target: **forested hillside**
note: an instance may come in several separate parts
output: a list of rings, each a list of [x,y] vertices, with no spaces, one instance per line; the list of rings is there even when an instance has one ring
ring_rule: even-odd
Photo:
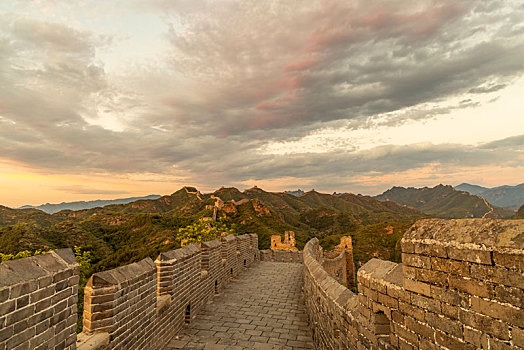
[[[390,200],[419,210],[429,215],[445,218],[480,218],[484,217],[493,218],[509,218],[514,216],[514,211],[509,209],[497,207],[490,204],[483,198],[477,195],[472,195],[467,192],[455,190],[452,186],[439,185],[432,188],[425,187],[421,188],[415,188],[393,187],[375,198],[382,200]]]
[[[201,218],[212,216],[214,206],[220,197],[218,216],[223,217],[227,226],[238,234],[258,233],[260,249],[269,248],[271,235],[291,230],[296,233],[299,249],[312,237],[319,237],[326,248],[334,246],[341,235],[350,234],[354,236],[356,257],[363,261],[375,256],[399,261],[398,241],[404,232],[415,220],[425,215],[412,208],[404,207],[390,201],[380,201],[372,198],[347,194],[337,196],[310,191],[299,196],[268,192],[256,187],[242,192],[235,188],[222,188],[213,193],[203,194],[190,187],[184,187],[171,195],[152,200],[141,200],[131,203],[77,211],[66,210],[50,215],[35,209],[24,209],[18,210],[0,207],[0,253],[13,254],[25,250],[42,250],[78,246],[92,253],[92,270],[98,271],[137,261],[147,256],[154,258],[161,252],[179,247],[181,243],[174,238],[180,229],[197,222]]]

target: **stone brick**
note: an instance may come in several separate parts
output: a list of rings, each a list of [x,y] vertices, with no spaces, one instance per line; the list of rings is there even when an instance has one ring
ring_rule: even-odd
[[[461,340],[448,335],[442,332],[438,331],[436,331],[435,335],[435,339],[436,343],[450,350],[475,350],[475,346],[465,343]]]
[[[465,341],[465,342],[470,343],[476,347],[477,348],[481,348],[482,342],[482,332],[479,331],[475,329],[465,326],[464,329],[463,337]]]
[[[10,267],[2,278],[1,285],[5,280],[14,282],[9,289],[10,300],[0,304],[0,314],[6,311],[6,317],[0,318],[0,332],[5,339],[0,336],[0,349],[4,348],[16,350],[23,349],[47,349],[55,343],[55,330],[51,325],[49,321],[53,314],[53,300],[57,284],[61,287],[64,283],[59,276],[71,275],[78,272],[74,258],[72,263],[66,262],[62,256],[68,257],[63,250],[59,254],[51,253],[9,262],[5,265]],[[74,344],[77,335],[74,328],[62,336],[69,338],[69,344]],[[76,320],[76,303],[69,313],[73,313]],[[44,344],[43,339],[47,337],[49,344]],[[54,349],[60,349],[60,344],[56,343]],[[73,289],[71,287],[69,293],[72,298]]]
[[[477,313],[473,311],[460,309],[459,312],[459,317],[460,321],[467,325],[480,331],[494,336],[500,339],[505,340],[509,340],[509,326],[501,321],[495,320],[493,318]]]
[[[430,257],[413,254],[407,254],[403,253],[402,256],[402,261],[404,265],[428,269],[432,268],[431,267],[431,259]]]
[[[449,279],[449,284],[450,288],[453,288],[465,293],[487,298],[491,297],[493,294],[493,287],[490,285],[476,280],[470,279],[466,279],[458,277],[452,277],[452,275]]]
[[[489,339],[490,349],[497,350],[513,350],[516,348],[508,341],[503,341],[495,338],[491,338]]]
[[[379,293],[378,296],[378,302],[389,307],[390,308],[394,309],[398,309],[398,300],[392,297]]]
[[[400,301],[408,302],[409,304],[410,300],[410,293],[402,288],[390,285],[387,288],[387,295],[388,295]]]
[[[35,328],[29,328],[12,336],[6,343],[7,348],[11,349],[24,342],[29,340],[31,337],[35,335]]]
[[[521,270],[519,271],[524,271],[524,252],[521,252],[518,254],[500,253],[502,252],[493,251],[493,260],[495,264],[503,266],[507,268]]]
[[[475,297],[471,297],[471,309],[476,312],[497,319],[499,319],[509,324],[518,326],[524,328],[524,310],[511,306],[504,304],[499,303],[495,301],[487,300],[481,298]]]
[[[406,328],[415,333],[426,338],[426,339],[433,340],[434,338],[434,330],[426,325],[426,324],[420,322],[408,316],[405,318],[405,322]]]
[[[465,249],[449,246],[451,247],[447,247],[447,254],[449,258],[456,260],[474,262],[474,263],[490,265],[492,264],[491,251],[487,250]]]
[[[449,259],[444,259],[435,257],[431,257],[431,269],[433,270],[445,272],[461,276],[470,276],[470,266],[467,262],[453,260]]]
[[[10,299],[14,299],[32,292],[33,291],[37,289],[38,283],[35,281],[28,281],[23,283],[22,283],[12,286],[10,290]]]
[[[1,304],[0,305],[0,315],[6,315],[10,313],[15,310],[16,306],[16,301],[14,300],[10,300]]]
[[[404,340],[413,345],[417,346],[418,344],[418,338],[417,334],[416,334],[404,327],[398,324],[394,323],[394,330],[397,335],[399,338],[399,340]]]
[[[402,350],[412,350],[416,349],[416,347],[407,342],[403,339],[399,338],[399,349]]]
[[[4,328],[0,328],[0,342],[2,342],[10,338],[14,333],[14,327],[12,326]]]
[[[415,253],[415,244],[411,241],[406,240],[402,239],[401,242],[401,248],[403,253]]]
[[[514,344],[521,347],[522,348],[524,348],[524,329],[515,327],[512,330],[512,339]]]
[[[471,276],[476,279],[482,281],[490,281],[494,283],[521,288],[524,284],[524,274],[518,271],[510,270],[502,267],[496,266],[488,266],[484,265],[472,264],[471,267]]]
[[[399,324],[404,325],[405,325],[405,321],[404,314],[401,313],[401,312],[394,310],[392,310],[391,315],[393,321]]]
[[[422,295],[412,294],[411,298],[412,304],[426,310],[431,311],[436,313],[440,313],[441,311],[441,306],[439,301],[434,299],[423,296]]]
[[[425,319],[428,325],[436,329],[440,330],[449,334],[457,338],[463,338],[463,328],[461,324],[457,321],[451,319],[447,317],[430,312],[426,312]]]
[[[399,311],[416,319],[422,321],[424,320],[424,310],[420,308],[407,303],[401,302],[399,302]]]
[[[424,269],[419,269],[416,273],[416,279],[420,281],[426,282],[442,286],[447,286],[448,284],[448,274],[442,272]]]
[[[459,313],[460,315],[460,311],[459,307],[453,306],[443,302],[444,303],[441,303],[442,314],[450,318],[459,320],[458,319],[460,318]]]
[[[447,258],[448,257],[446,249],[444,246],[436,244],[428,244],[419,242],[415,242],[417,243],[414,243],[415,248],[414,253],[417,254],[431,256]]]
[[[416,278],[416,274],[419,269],[415,267],[409,266],[403,266],[403,277],[415,280]]]
[[[430,340],[429,340],[422,338],[420,339],[419,340],[419,349],[422,350],[435,350],[437,349],[437,345],[434,343],[434,339]]]
[[[501,285],[497,285],[495,288],[495,299],[501,302],[507,303],[518,306],[519,305],[524,305],[524,289],[517,288],[513,287],[509,287]]]
[[[469,294],[461,293],[457,291],[442,287],[435,286],[431,285],[431,297],[435,299],[439,300],[451,305],[467,308],[469,307]]]
[[[403,282],[404,282],[404,288],[409,291],[427,296],[431,296],[430,286],[429,284],[417,281],[415,281],[411,279],[407,279],[405,278]]]
[[[8,287],[5,288],[1,289],[0,290],[0,303],[2,303],[6,301],[9,297],[9,293],[10,291]]]

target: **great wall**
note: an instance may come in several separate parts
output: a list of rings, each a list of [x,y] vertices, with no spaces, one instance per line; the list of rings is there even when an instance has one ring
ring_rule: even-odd
[[[345,287],[355,284],[355,267],[353,263],[351,237],[345,237],[333,252],[324,252],[316,238],[308,242],[302,251],[292,249],[259,251],[257,235],[230,236],[160,254],[155,261],[149,258],[133,264],[93,274],[85,289],[83,323],[83,333],[76,334],[78,278],[78,267],[71,249],[59,250],[46,254],[0,264],[0,350],[45,349],[271,349],[524,349],[524,220],[501,220],[483,219],[449,220],[428,219],[419,221],[406,232],[401,242],[402,265],[374,258],[362,266],[357,273],[358,295]],[[294,243],[294,237],[288,236],[285,245]]]

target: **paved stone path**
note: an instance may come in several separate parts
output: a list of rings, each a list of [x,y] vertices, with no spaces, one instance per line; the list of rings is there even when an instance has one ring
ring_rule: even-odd
[[[213,298],[189,325],[182,329],[179,335],[172,339],[166,350],[183,349],[229,350],[246,349],[313,349],[311,334],[304,307],[301,290],[303,283],[303,264],[260,262],[245,270],[218,295]]]

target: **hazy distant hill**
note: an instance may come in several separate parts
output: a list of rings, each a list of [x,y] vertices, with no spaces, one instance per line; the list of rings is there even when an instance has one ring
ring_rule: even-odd
[[[487,200],[490,204],[501,207],[513,209],[517,209],[524,204],[524,183],[514,186],[510,186],[506,185],[493,188],[489,188],[463,183],[463,184],[456,186],[455,189],[468,192],[472,194],[479,195]]]
[[[162,197],[158,195],[150,195],[143,197],[134,197],[118,199],[110,200],[79,201],[73,202],[63,202],[59,204],[52,204],[48,203],[38,206],[34,206],[26,205],[17,209],[37,209],[45,212],[49,214],[56,213],[63,210],[78,210],[89,209],[99,207],[103,207],[108,205],[117,204],[125,204],[139,200],[146,199],[156,199]]]
[[[479,218],[483,217],[500,218],[508,218],[514,216],[514,211],[507,209],[493,206],[488,203],[482,198],[478,196],[469,194],[468,192],[456,190],[451,186],[439,185],[433,188],[413,188],[393,187],[375,198],[383,200],[389,200],[415,208],[427,214],[448,218]]]

